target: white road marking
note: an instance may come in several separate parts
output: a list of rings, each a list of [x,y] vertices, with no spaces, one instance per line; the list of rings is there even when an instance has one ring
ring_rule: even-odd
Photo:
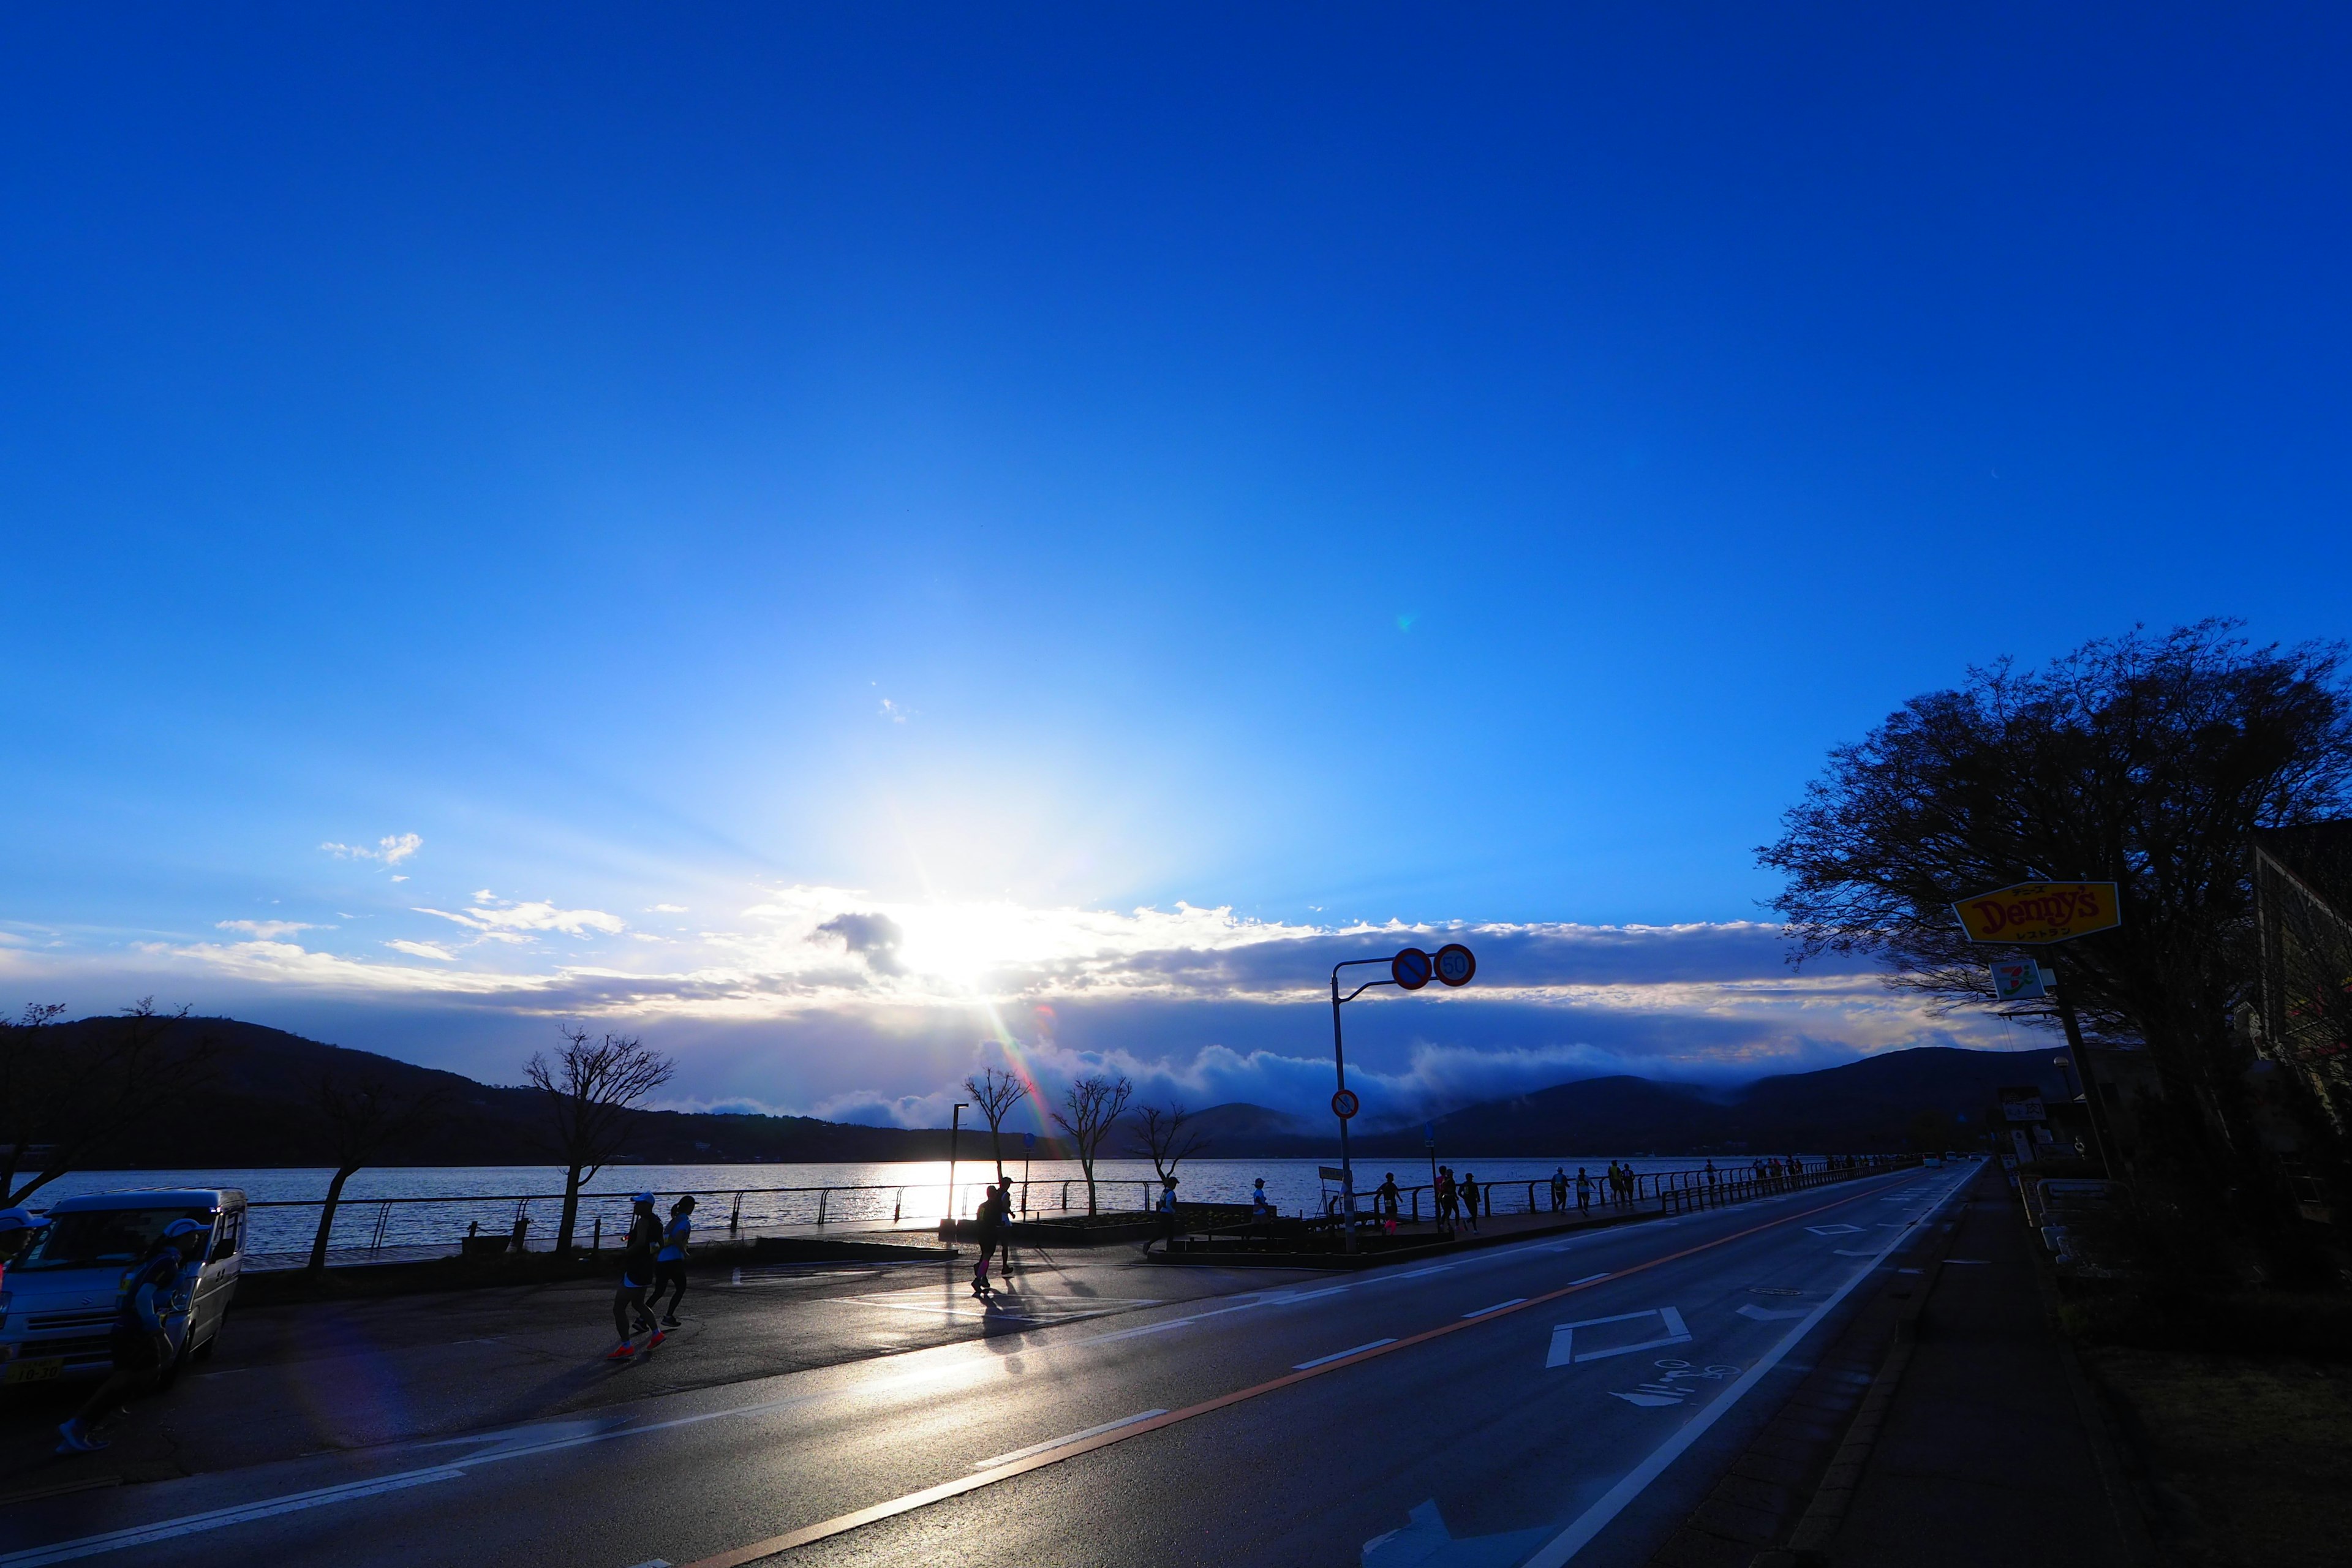
[[[1591,1283],[1610,1277],[1610,1271],[1604,1271],[1569,1283],[1573,1287]]]
[[[1688,1342],[1692,1337],[1677,1310],[1671,1306],[1555,1325],[1546,1361],[1547,1368],[1588,1363],[1654,1348]],[[1575,1330],[1635,1321],[1654,1316],[1659,1318],[1665,1332],[1661,1336],[1629,1344],[1579,1353],[1574,1349]]]
[[[1306,1362],[1294,1364],[1293,1371],[1305,1371],[1395,1342],[1394,1336],[1367,1342],[1347,1350]]]
[[[1743,1305],[1737,1310],[1738,1315],[1759,1321],[1801,1319],[1806,1315],[1807,1310],[1801,1308],[1781,1310],[1766,1310],[1751,1303]]]
[[[1474,1319],[1509,1307],[1519,1305],[1528,1299],[1523,1297],[1512,1299],[1462,1314],[1464,1320]]]
[[[671,1564],[667,1560],[656,1558],[635,1565],[632,1568],[671,1568]]]
[[[1864,1227],[1841,1223],[1823,1226],[1812,1226],[1804,1227],[1816,1236],[1828,1237],[1860,1234]]]
[[[1525,1560],[1520,1568],[1561,1568],[1602,1530],[1746,1394],[1773,1370],[1838,1303],[1874,1271],[1869,1268],[1860,1268],[1802,1321],[1792,1326],[1780,1342],[1720,1395],[1693,1414],[1660,1447],[1535,1554]],[[1973,1167],[1948,1187],[1938,1203],[1946,1201],[1978,1175]],[[1890,1237],[1879,1256],[1890,1253],[1902,1238]]]
[[[971,1467],[973,1470],[990,1469],[1141,1422],[1166,1414],[1166,1410],[1155,1408],[1015,1450],[974,1462]]]
[[[0,1556],[0,1568],[31,1568],[88,1557],[353,1500],[465,1477],[467,1470],[454,1467],[434,1468],[312,1490],[100,1534]]]
[[[1987,1265],[1990,1260],[1971,1258],[1948,1258],[1944,1260],[1948,1265]]]

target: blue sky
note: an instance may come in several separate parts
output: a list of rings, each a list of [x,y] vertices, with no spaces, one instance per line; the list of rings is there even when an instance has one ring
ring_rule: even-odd
[[[1757,907],[1773,889],[1750,856],[1830,747],[1975,662],[2222,613],[2284,641],[2346,633],[2347,31],[2333,8],[1418,7],[575,7],[50,11],[0,19],[0,557],[9,587],[0,692],[0,993],[97,1009],[156,994],[508,1080],[563,1015],[640,1029],[680,1052],[687,1099],[917,1118],[999,1037],[1069,1071],[1100,1054],[1196,1099],[1289,1089],[1324,1047],[1313,1001],[1155,954],[1297,953],[1308,988],[1336,931],[1462,922],[1528,959],[1457,1002],[1368,1012],[1365,1047],[1395,1107],[1625,1065],[1721,1077],[1958,1036],[1846,975],[1790,991]],[[881,968],[816,931],[843,913],[889,913],[914,957]]]

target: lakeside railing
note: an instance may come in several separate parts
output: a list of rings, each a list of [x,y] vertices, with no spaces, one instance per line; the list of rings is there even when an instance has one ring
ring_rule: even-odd
[[[1919,1165],[1922,1155],[1837,1156],[1811,1162],[1791,1159],[1732,1169],[1706,1166],[1677,1171],[1631,1173],[1635,1179],[1613,1186],[1596,1177],[1589,1205],[1579,1205],[1573,1176],[1569,1179],[1564,1195],[1556,1177],[1519,1178],[1478,1184],[1477,1209],[1473,1215],[1458,1184],[1453,1213],[1439,1215],[1433,1184],[1395,1188],[1393,1207],[1385,1190],[1358,1194],[1354,1222],[1360,1231],[1377,1229],[1393,1223],[1450,1222],[1515,1215],[1651,1212],[1675,1215]],[[1246,1242],[1267,1239],[1267,1221],[1234,1226],[1180,1225],[1176,1234],[1207,1240],[1223,1235]],[[1339,1194],[1326,1194],[1322,1218],[1307,1222],[1307,1231],[1335,1239],[1348,1227]],[[1429,1194],[1430,1213],[1423,1215],[1423,1194]]]
[[[341,1262],[446,1256],[472,1245],[484,1250],[547,1250],[554,1245],[563,1194],[557,1193],[432,1194],[342,1199],[330,1239],[331,1256]],[[701,1237],[820,1233],[834,1228],[930,1231],[947,1213],[963,1218],[974,1213],[988,1181],[913,1184],[690,1188],[698,1204],[697,1231]],[[1840,1161],[1781,1161],[1776,1166],[1707,1167],[1633,1173],[1630,1185],[1612,1189],[1595,1173],[1591,1208],[1683,1212],[1818,1182],[1832,1174],[1885,1169],[1906,1157],[1854,1156]],[[295,1266],[307,1258],[324,1198],[252,1200],[248,1261],[256,1268]],[[1019,1216],[1087,1213],[1087,1182],[1080,1176],[1025,1180],[1011,1176]],[[573,1244],[593,1251],[625,1233],[632,1194],[580,1194]],[[1538,1212],[1553,1205],[1554,1181],[1539,1176],[1480,1183],[1480,1215]],[[1160,1195],[1156,1181],[1122,1176],[1097,1178],[1097,1206],[1104,1213],[1150,1212]],[[1400,1219],[1435,1218],[1434,1185],[1425,1183],[1397,1189]],[[1357,1193],[1358,1223],[1375,1223],[1387,1215],[1376,1189]],[[1339,1196],[1325,1194],[1322,1218],[1336,1220]],[[1578,1202],[1571,1174],[1560,1208],[1573,1212]],[[688,1189],[660,1193],[663,1211]]]

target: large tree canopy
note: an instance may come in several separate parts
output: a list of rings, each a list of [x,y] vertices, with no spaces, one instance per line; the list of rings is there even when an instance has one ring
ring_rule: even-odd
[[[2245,1148],[2227,1034],[2230,1011],[2253,978],[2242,954],[2251,904],[2250,833],[2256,828],[2305,823],[2345,810],[2352,773],[2352,698],[2342,682],[2340,645],[2252,647],[2229,621],[2209,621],[2167,633],[2095,641],[2038,670],[2020,671],[2009,661],[1971,670],[1965,687],[1914,698],[1860,742],[1839,748],[1759,858],[1789,878],[1777,902],[1801,958],[1826,952],[1869,953],[1889,965],[1890,981],[1956,1005],[1992,1002],[1984,951],[1968,942],[1949,906],[1958,899],[2019,880],[2110,880],[2121,884],[2122,927],[2064,944],[2065,971],[2075,1004],[2097,1031],[2145,1040],[2171,1100],[2202,1108],[2227,1143]]]

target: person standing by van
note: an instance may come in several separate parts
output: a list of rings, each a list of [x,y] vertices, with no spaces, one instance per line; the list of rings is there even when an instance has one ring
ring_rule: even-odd
[[[677,1312],[686,1289],[685,1258],[689,1242],[697,1200],[691,1194],[683,1195],[674,1205],[656,1258],[649,1310],[659,1307],[665,1288],[672,1291],[667,1309],[660,1317],[657,1326],[664,1329],[681,1327]]]
[[[58,1453],[96,1451],[109,1446],[95,1428],[117,1413],[119,1403],[149,1390],[178,1351],[168,1330],[181,1274],[188,1264],[201,1256],[210,1232],[193,1218],[171,1220],[142,1262],[126,1278],[109,1339],[113,1369],[83,1407],[59,1426]]]

